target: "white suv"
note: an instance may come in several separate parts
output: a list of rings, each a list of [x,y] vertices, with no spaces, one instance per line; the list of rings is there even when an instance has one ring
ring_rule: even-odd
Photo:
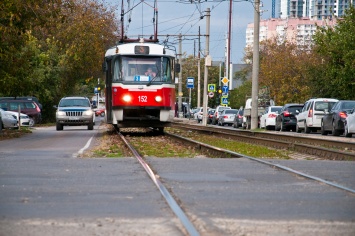
[[[297,120],[296,128],[296,132],[300,133],[303,129],[305,133],[310,133],[311,131],[315,132],[321,128],[321,120],[323,116],[324,116],[326,111],[329,111],[338,100],[337,99],[327,98],[314,98],[309,100],[305,103],[303,108],[301,112],[296,116]]]
[[[58,106],[54,106],[57,108],[56,115],[56,130],[63,130],[63,126],[75,126],[88,125],[88,130],[92,130],[95,123],[95,113],[92,109],[92,107],[89,99],[85,97],[63,97],[60,101]]]

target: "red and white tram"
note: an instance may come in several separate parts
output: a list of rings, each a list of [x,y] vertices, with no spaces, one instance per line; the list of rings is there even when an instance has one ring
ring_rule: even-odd
[[[106,76],[105,81],[106,86],[105,88],[106,108],[105,119],[107,123],[112,124],[117,128],[134,127],[152,127],[162,131],[164,127],[169,126],[175,115],[175,69],[177,73],[180,67],[175,64],[175,52],[162,45],[154,43],[147,43],[141,38],[141,42],[121,44],[107,50],[105,55],[104,68]]]

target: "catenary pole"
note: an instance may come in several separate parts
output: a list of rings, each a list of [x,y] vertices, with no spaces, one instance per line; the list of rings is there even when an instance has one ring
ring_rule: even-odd
[[[259,64],[259,37],[260,15],[260,0],[255,0],[254,24],[254,31],[253,52],[253,57],[252,78],[252,97],[251,118],[251,129],[254,129],[258,128],[258,86]]]
[[[204,81],[203,98],[203,114],[202,125],[207,126],[207,113],[208,97],[207,93],[208,73],[208,65],[207,65],[209,57],[209,45],[210,25],[210,8],[207,8],[206,13],[206,46],[205,53],[206,57],[205,58],[204,77]]]
[[[178,81],[178,108],[179,114],[178,112],[179,118],[182,111],[182,37],[180,32],[179,37],[179,55],[180,71]]]

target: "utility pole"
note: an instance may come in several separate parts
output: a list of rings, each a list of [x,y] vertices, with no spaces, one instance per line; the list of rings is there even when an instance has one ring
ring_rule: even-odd
[[[252,99],[251,118],[251,130],[258,128],[258,86],[259,64],[259,38],[260,16],[260,0],[255,0],[254,24],[254,32],[253,53],[253,57],[252,78]]]
[[[207,113],[208,97],[207,93],[208,73],[208,66],[211,66],[208,64],[212,62],[211,61],[209,53],[209,45],[210,25],[210,8],[207,8],[206,15],[206,43],[205,56],[206,54],[205,60],[204,77],[204,81],[203,100],[203,114],[202,125],[207,126]]]
[[[201,76],[200,63],[200,49],[201,51],[200,46],[200,27],[199,25],[198,40],[198,77],[197,94],[197,107],[200,107],[201,101],[201,87],[200,89],[201,85],[200,85],[201,83],[201,78],[200,74]]]
[[[179,56],[180,70],[178,82],[178,110],[179,112],[178,114],[179,118],[182,111],[182,39],[181,32],[178,37],[179,43]]]
[[[227,47],[228,53],[227,51],[228,63],[226,72],[226,76],[229,80],[229,88],[231,91],[232,87],[232,83],[231,66],[231,59],[230,55],[231,47],[231,34],[232,16],[232,0],[230,0],[229,13],[229,18],[228,41]]]

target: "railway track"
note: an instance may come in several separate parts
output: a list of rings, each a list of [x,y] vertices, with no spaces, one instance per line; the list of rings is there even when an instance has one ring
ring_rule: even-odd
[[[334,187],[353,194],[355,193],[355,189],[349,188],[340,184],[308,174],[302,172],[288,167],[286,166],[274,163],[261,159],[252,157],[235,152],[199,142],[177,135],[166,132],[165,131],[164,135],[179,142],[183,142],[185,145],[189,145],[205,153],[210,157],[217,157],[238,158],[243,158],[269,166],[273,168],[277,168],[284,171],[315,181]],[[125,144],[131,151],[134,156],[139,162],[145,170],[150,178],[156,186],[167,203],[171,209],[175,214],[185,228],[188,235],[200,235],[196,227],[188,217],[184,210],[180,207],[181,203],[180,199],[175,200],[173,196],[177,197],[176,193],[170,193],[161,181],[159,173],[154,173],[151,166],[149,166],[142,156],[139,153],[130,143],[124,136],[122,133],[118,133],[118,134]],[[145,134],[141,136],[144,138]]]
[[[135,148],[129,142],[124,136],[122,133],[117,132],[121,139],[129,149],[135,157],[143,167],[149,176],[150,178],[159,190],[160,192],[171,209],[173,211],[180,221],[185,228],[189,235],[198,236],[199,234],[197,230],[186,215],[185,213],[180,207],[175,200],[171,195],[167,189],[162,183],[159,178],[152,170],[150,166],[145,162],[143,158]]]
[[[317,156],[321,158],[332,160],[355,160],[355,143],[332,140],[322,139],[300,136],[292,136],[283,134],[262,132],[256,132],[244,130],[229,129],[225,129],[209,126],[208,127],[196,125],[176,123],[173,123],[172,127],[188,130],[192,130],[211,135],[212,134],[217,137],[220,137],[237,141],[249,143],[258,145],[262,145],[279,149],[284,149],[296,152]]]

